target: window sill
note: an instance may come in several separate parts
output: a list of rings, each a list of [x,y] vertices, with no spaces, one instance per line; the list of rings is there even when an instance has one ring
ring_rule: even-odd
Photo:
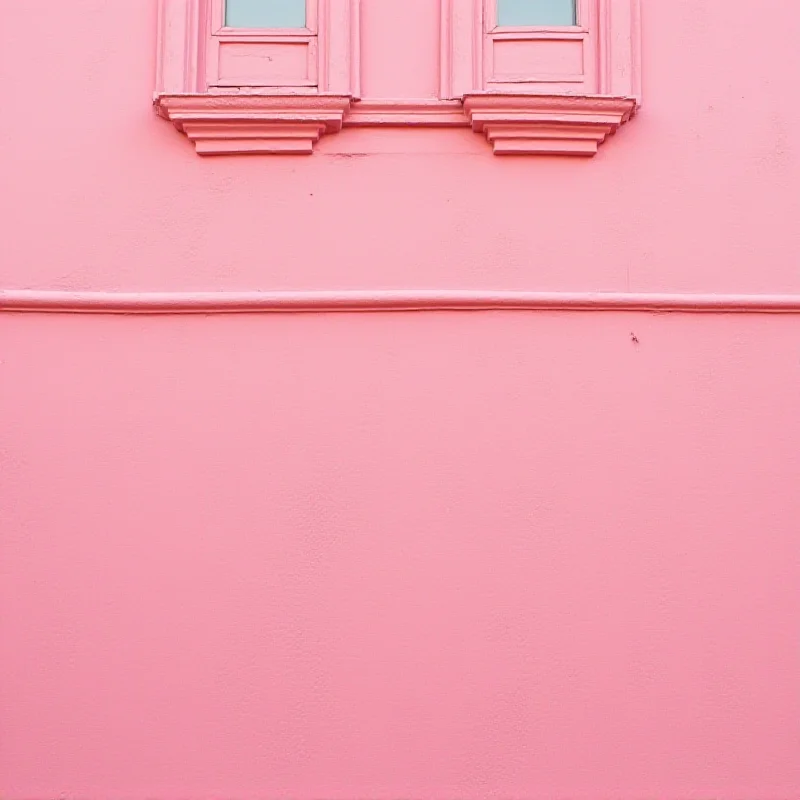
[[[156,111],[191,139],[200,155],[241,154],[310,154],[321,135],[337,132],[346,126],[445,127],[471,127],[475,132],[484,134],[497,155],[568,155],[593,156],[601,143],[632,117],[637,107],[635,99],[622,97],[484,93],[467,95],[463,101],[353,101],[349,95],[253,94],[182,94],[158,95],[155,100]]]
[[[496,155],[566,155],[593,156],[604,141],[633,116],[637,108],[635,99],[622,97],[553,95],[493,94],[468,94],[464,100],[464,108],[474,131],[485,134]]]
[[[159,115],[169,120],[194,143],[198,154],[205,155],[240,154],[311,154],[314,145],[322,135],[339,131],[352,99],[348,96],[330,95],[268,95],[246,94],[230,95],[189,94],[185,95],[161,95],[156,98],[155,106]]]

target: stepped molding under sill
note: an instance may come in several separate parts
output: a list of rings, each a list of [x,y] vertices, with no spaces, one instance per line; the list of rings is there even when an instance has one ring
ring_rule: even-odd
[[[200,155],[251,154],[310,154],[321,136],[338,132],[344,127],[470,127],[477,133],[484,135],[497,155],[568,155],[593,156],[603,142],[634,115],[637,107],[635,99],[623,97],[481,93],[466,95],[463,101],[370,99],[356,100],[346,95],[306,94],[269,94],[255,91],[244,93],[186,94],[158,95],[155,99],[156,111],[190,139]]]

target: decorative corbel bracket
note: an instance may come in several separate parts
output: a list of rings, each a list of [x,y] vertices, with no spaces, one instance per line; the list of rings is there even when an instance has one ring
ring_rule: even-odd
[[[345,113],[350,108],[350,96],[328,95],[300,95],[294,96],[185,94],[187,95],[159,95],[154,104],[159,115],[169,120],[194,143],[199,155],[242,154],[311,154],[314,145],[324,133],[336,133],[341,129]]]
[[[474,131],[484,133],[497,155],[519,155],[542,154],[592,156],[596,154],[600,144],[635,114],[636,102],[634,98],[589,96],[487,94],[468,94],[464,100],[464,109]]]

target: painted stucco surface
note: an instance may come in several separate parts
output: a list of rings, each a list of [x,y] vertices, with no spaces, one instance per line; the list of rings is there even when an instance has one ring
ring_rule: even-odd
[[[351,798],[559,797],[790,798],[800,790],[800,315],[501,312],[148,317],[0,314],[0,791],[3,798]],[[590,160],[497,158],[471,131],[345,131],[320,141],[312,158],[198,158],[187,140],[152,113],[156,15],[152,0],[2,3],[0,132],[0,289],[131,291],[426,288],[800,294],[800,107],[793,101],[800,11],[788,2],[644,2],[644,109]],[[427,92],[423,55],[397,85]],[[372,44],[372,76],[389,69],[391,52]]]

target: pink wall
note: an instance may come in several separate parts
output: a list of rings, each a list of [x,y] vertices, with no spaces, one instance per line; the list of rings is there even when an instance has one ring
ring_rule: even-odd
[[[800,795],[800,314],[656,314],[633,312],[493,311],[483,312],[117,316],[0,313],[0,794],[8,800],[339,798],[794,798]],[[800,10],[787,2],[644,2],[644,109],[590,160],[494,158],[482,137],[467,131],[346,131],[322,140],[311,158],[198,158],[187,140],[152,112],[156,17],[154,0],[4,2],[0,52],[1,289],[149,292],[358,289],[475,289],[782,295],[800,313],[800,106],[793,100]]]

